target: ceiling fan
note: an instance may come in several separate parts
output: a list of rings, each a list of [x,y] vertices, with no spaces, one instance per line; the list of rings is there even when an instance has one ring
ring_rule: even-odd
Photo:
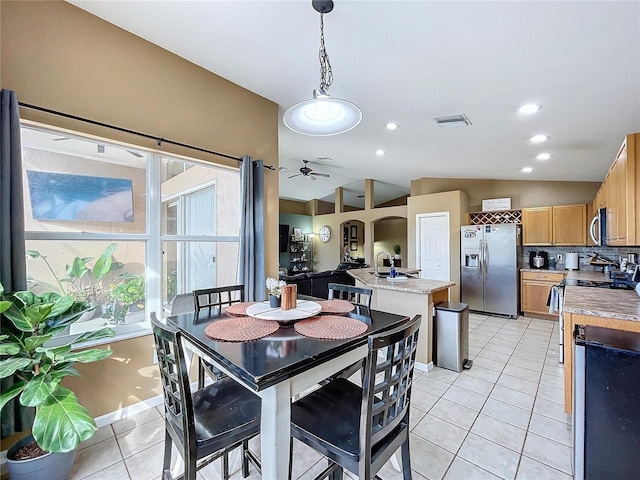
[[[307,177],[315,181],[317,176],[328,177],[331,175],[324,173],[317,173],[308,167],[309,160],[303,160],[304,165],[298,170],[301,172],[288,177],[291,178],[302,175],[303,177]]]

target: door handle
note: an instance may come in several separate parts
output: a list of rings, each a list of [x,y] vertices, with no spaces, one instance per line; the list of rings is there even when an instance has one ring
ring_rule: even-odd
[[[487,241],[485,238],[483,241],[483,249],[484,267],[483,271],[486,279],[488,272],[488,250],[487,245],[488,247]]]
[[[593,218],[590,225],[590,234],[591,238],[595,245],[601,245],[600,240],[601,239],[596,238],[596,231],[595,227],[597,222],[599,225],[599,218],[596,214]]]

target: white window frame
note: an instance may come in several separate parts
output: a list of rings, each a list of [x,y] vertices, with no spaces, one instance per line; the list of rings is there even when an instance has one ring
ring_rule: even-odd
[[[162,316],[163,308],[163,280],[169,272],[163,272],[163,245],[164,241],[175,242],[233,242],[240,243],[240,235],[234,236],[194,235],[176,235],[162,234],[162,199],[161,194],[163,159],[171,159],[187,163],[193,163],[214,168],[226,168],[219,165],[211,165],[192,158],[186,158],[160,151],[149,151],[134,145],[127,145],[108,139],[99,139],[108,146],[110,144],[117,148],[126,148],[146,154],[146,233],[140,234],[105,233],[25,231],[25,240],[56,241],[121,241],[144,242],[145,248],[145,321],[136,323],[114,326],[116,337],[83,343],[75,348],[82,348],[114,342],[151,334],[150,319],[151,312],[156,312],[157,316]],[[20,127],[48,132],[61,133],[57,129],[45,125],[28,122],[22,122]],[[65,131],[64,135],[86,141],[98,141],[93,137]],[[73,334],[59,339],[73,338]]]

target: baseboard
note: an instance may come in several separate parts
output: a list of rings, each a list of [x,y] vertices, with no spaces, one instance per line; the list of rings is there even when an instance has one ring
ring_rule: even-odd
[[[414,368],[425,372],[431,371],[434,367],[433,362],[428,362],[430,363],[426,364],[419,362],[415,362],[415,364]]]
[[[98,428],[105,426],[130,417],[149,409],[163,404],[163,395],[158,395],[148,399],[110,413],[97,417],[94,419]]]

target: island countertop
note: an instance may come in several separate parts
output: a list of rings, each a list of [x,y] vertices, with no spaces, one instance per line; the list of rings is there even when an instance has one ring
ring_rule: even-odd
[[[577,314],[640,322],[640,297],[634,290],[566,286],[565,290],[563,310],[565,312]]]
[[[374,268],[362,268],[360,269],[353,269],[347,270],[348,274],[369,288],[375,288],[421,294],[428,294],[447,289],[455,284],[455,282],[424,279],[420,278],[409,277],[405,280],[396,280],[392,281],[385,278],[380,278],[373,275]],[[398,268],[395,270],[400,274],[410,274],[418,271],[414,269]],[[390,268],[381,268],[378,272],[388,272]]]

